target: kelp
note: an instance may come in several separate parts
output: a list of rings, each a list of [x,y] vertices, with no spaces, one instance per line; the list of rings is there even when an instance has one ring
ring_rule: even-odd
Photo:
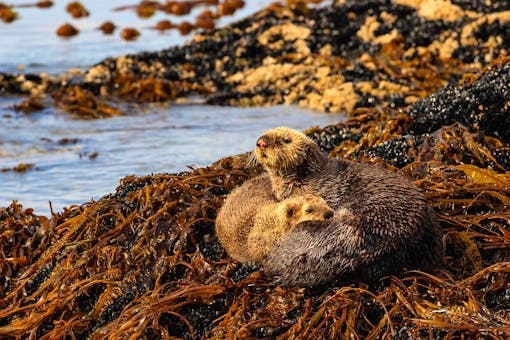
[[[440,37],[457,25],[473,23],[467,15],[456,21],[418,19],[416,12],[400,4],[340,1],[338,5],[310,11],[307,15],[316,18],[311,53],[301,70],[290,73],[307,82],[318,64],[334,70],[341,70],[343,78],[355,82],[392,78],[401,88],[381,81],[380,93],[373,97],[360,93],[345,122],[305,131],[330,157],[344,157],[356,161],[377,162],[408,177],[421,187],[438,214],[446,245],[445,266],[434,273],[410,271],[371,282],[310,288],[277,286],[260,270],[231,260],[218,242],[214,228],[214,219],[226,196],[237,186],[263,170],[247,161],[247,154],[224,158],[204,168],[191,168],[189,172],[123,178],[114,193],[78,206],[72,206],[45,218],[15,202],[0,211],[0,337],[32,339],[221,338],[360,338],[482,338],[505,339],[510,337],[510,163],[509,107],[510,59],[503,56],[488,61],[484,67],[471,69],[474,55],[485,61],[489,49],[460,45],[454,57],[443,60],[429,50],[435,35]],[[256,39],[247,44],[240,29],[259,19],[258,35],[272,28],[272,24],[308,20],[306,15],[295,16],[283,9],[264,13],[212,34],[214,38],[174,49],[109,60],[98,65],[90,82],[75,81],[64,87],[72,91],[76,86],[84,91],[83,102],[104,91],[118,97],[139,95],[138,100],[161,100],[164,96],[154,97],[157,88],[142,81],[164,79],[196,84],[188,90],[219,98],[232,89],[231,98],[252,98],[255,94],[271,103],[280,93],[271,86],[286,78],[275,73],[273,80],[242,94],[208,69],[209,65],[203,58],[206,48],[213,50],[231,75],[250,65],[261,65],[268,50],[258,50]],[[381,45],[386,54],[362,58],[365,62],[353,62],[368,45],[353,45],[357,38],[345,35],[367,19],[363,14],[372,7],[378,13],[399,13],[422,30],[421,37],[411,28],[402,39]],[[351,9],[352,26],[326,36],[319,28],[347,8]],[[480,14],[507,9],[508,3],[493,1],[492,7],[470,1],[451,1]],[[36,86],[47,82],[70,105],[82,105],[72,101],[78,92],[68,92],[46,78],[27,76]],[[295,49],[284,51],[289,41],[279,44],[279,38],[267,41],[281,49],[277,65],[298,61]],[[313,54],[325,40],[340,42],[331,46],[332,56]],[[485,42],[490,39],[481,32],[498,33],[493,22],[472,34]],[[2,75],[4,89],[21,89],[16,77]],[[240,50],[235,62],[228,59],[228,43]],[[424,59],[422,64],[405,50],[413,49]],[[301,93],[318,92],[312,87],[300,89]],[[126,83],[115,83],[122,76]]]
[[[0,335],[16,338],[164,338],[168,337],[197,338],[373,338],[470,337],[505,338],[510,336],[510,304],[508,299],[510,280],[510,176],[508,171],[509,141],[482,133],[475,120],[471,126],[457,123],[444,126],[432,133],[409,134],[413,121],[408,113],[420,106],[421,101],[405,112],[379,107],[354,110],[346,122],[320,129],[306,131],[320,146],[329,144],[330,155],[383,164],[412,178],[424,191],[439,215],[446,245],[445,267],[435,274],[414,271],[348,286],[335,285],[310,289],[275,286],[261,270],[230,260],[216,238],[214,228],[215,216],[225,197],[232,189],[262,171],[247,161],[247,154],[222,159],[208,167],[193,169],[186,173],[124,178],[115,192],[97,201],[69,208],[47,219],[35,215],[31,209],[23,210],[17,202],[0,211],[2,231],[0,239],[4,256],[1,268],[5,276],[0,297]],[[466,85],[481,94],[499,89],[474,82]],[[406,162],[393,162],[396,151]],[[507,63],[500,62],[493,67],[507,67]],[[380,147],[392,143],[392,148]],[[504,76],[500,84],[507,84]]]
[[[19,164],[11,168],[2,168],[1,167],[0,172],[7,172],[12,171],[16,172],[23,173],[30,170],[34,168],[35,164],[31,163],[19,163]]]
[[[115,334],[125,329],[109,322],[119,318],[118,323],[125,318],[119,314],[122,309],[129,314],[130,308],[158,331],[153,319],[138,310],[142,299],[153,305],[149,310],[164,319],[169,318],[171,323],[185,323],[177,310],[190,304],[207,306],[214,303],[213,297],[224,293],[225,288],[217,285],[225,283],[226,278],[222,273],[233,262],[222,260],[216,265],[199,249],[210,245],[204,243],[203,236],[213,237],[214,232],[210,227],[214,222],[213,212],[221,205],[221,198],[214,195],[215,191],[230,189],[246,176],[233,170],[222,170],[213,176],[201,169],[193,175],[160,175],[148,180],[151,185],[140,180],[132,179],[114,195],[85,207],[76,207],[54,216],[44,234],[45,243],[40,245],[38,249],[44,248],[42,255],[34,260],[32,271],[25,271],[20,277],[16,288],[3,291],[1,302],[2,306],[1,320],[9,320],[9,325],[2,328],[1,334],[24,334],[24,325],[30,324],[31,335],[38,338],[44,334],[49,338],[58,337],[59,332],[77,334],[94,329],[96,334]],[[25,217],[18,204],[14,204],[4,212],[6,233],[12,228],[13,221],[12,212]],[[21,245],[33,243],[29,233],[19,237]],[[222,248],[217,244],[208,255],[219,258]],[[49,325],[37,326],[53,316],[62,320]],[[81,316],[70,322],[65,316],[78,311]],[[131,188],[138,181],[142,182],[136,191]],[[66,299],[55,298],[63,293],[69,295]],[[21,313],[28,313],[23,319],[17,317]],[[216,268],[218,276],[209,275]],[[109,210],[112,203],[117,207],[113,210]],[[52,282],[59,282],[56,286],[50,287]],[[172,257],[165,256],[170,250]],[[44,313],[36,312],[41,307]],[[186,283],[187,279],[195,276],[192,280]],[[131,301],[136,297],[141,301]],[[13,299],[19,302],[10,304]],[[83,329],[77,332],[76,327]]]
[[[123,112],[113,106],[108,104],[99,97],[96,96],[90,91],[77,86],[65,88],[53,93],[53,97],[58,107],[64,111],[80,117],[84,119],[102,118],[123,115],[125,114]]]

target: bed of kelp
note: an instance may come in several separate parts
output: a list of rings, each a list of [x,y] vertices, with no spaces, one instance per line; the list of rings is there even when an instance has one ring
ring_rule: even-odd
[[[80,95],[76,89],[86,91],[88,98],[103,100],[102,93],[122,99],[122,91],[141,89],[139,82],[160,79],[168,84],[189,84],[197,87],[179,92],[181,96],[198,91],[211,101],[228,96],[235,103],[299,102],[312,107],[309,92],[320,96],[325,109],[336,107],[333,89],[352,87],[355,100],[348,110],[347,122],[307,132],[331,156],[371,162],[379,162],[414,179],[425,192],[439,214],[446,246],[445,267],[433,274],[411,271],[397,277],[386,277],[377,282],[309,289],[276,286],[261,271],[230,260],[215,237],[214,218],[227,193],[262,170],[247,164],[245,154],[223,159],[206,168],[191,169],[185,173],[123,178],[115,192],[97,201],[70,207],[47,218],[16,203],[0,210],[0,337],[46,339],[211,338],[397,338],[506,338],[510,337],[510,101],[510,58],[504,57],[509,39],[506,1],[492,1],[492,7],[470,1],[445,2],[467,11],[456,20],[423,18],[417,9],[402,5],[403,1],[348,1],[299,15],[286,11],[263,13],[179,48],[109,60],[95,67],[108,67],[109,71],[92,80],[91,74],[69,85],[32,76],[33,84],[47,84],[40,93],[58,96]],[[359,45],[355,34],[325,35],[321,28],[329,25],[330,33],[342,25],[331,16],[345,14],[358,31],[369,15],[379,18],[399,9],[392,27],[409,29],[394,40]],[[478,45],[461,43],[446,56],[433,52],[436,39],[444,39],[460,27],[470,26]],[[297,38],[281,38],[293,31],[279,26],[297,21],[316,26],[300,45]],[[17,91],[20,77],[4,76],[2,88]],[[320,54],[311,39],[330,42],[331,55]],[[280,30],[268,40],[249,37],[259,26],[258,37],[277,25]],[[242,86],[264,70],[273,78],[261,79],[258,87]],[[288,93],[275,91],[279,85],[300,92],[291,100]],[[221,71],[245,74],[229,83]],[[206,48],[217,54],[216,59],[203,60]],[[227,48],[240,53],[237,59],[227,58]],[[256,41],[271,44],[275,49],[261,48]],[[122,84],[115,82],[122,76],[131,79]],[[67,99],[63,105],[79,105]],[[296,45],[310,49],[297,52]],[[245,56],[240,50],[253,47]],[[377,37],[391,31],[381,29]],[[494,40],[490,48],[482,43]],[[308,58],[295,59],[307,53]]]

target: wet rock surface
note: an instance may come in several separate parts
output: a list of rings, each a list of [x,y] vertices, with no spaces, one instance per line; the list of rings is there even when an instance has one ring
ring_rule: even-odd
[[[445,268],[435,274],[412,272],[371,282],[311,289],[277,287],[260,271],[229,259],[216,238],[213,219],[229,191],[262,171],[248,163],[246,155],[233,156],[186,173],[124,178],[115,193],[45,218],[15,203],[0,211],[0,335],[24,338],[167,338],[171,336],[186,338],[352,338],[484,337],[507,338],[510,334],[509,285],[510,257],[510,167],[509,75],[510,61],[507,56],[509,4],[505,1],[478,2],[468,1],[395,1],[337,1],[336,5],[298,13],[288,9],[268,10],[223,29],[196,36],[188,45],[157,52],[108,59],[79,76],[0,75],[1,93],[51,96],[57,105],[67,105],[90,115],[102,107],[100,118],[115,110],[105,101],[130,97],[138,101],[171,100],[197,92],[213,103],[244,105],[296,103],[326,111],[345,110],[349,117],[344,123],[306,131],[331,157],[345,157],[356,161],[379,162],[413,179],[424,191],[438,213],[446,242]],[[440,4],[448,11],[425,11],[432,4]]]
[[[478,131],[501,139],[507,143],[510,141],[510,132],[507,128],[510,124],[510,113],[507,99],[510,95],[510,64],[495,65],[470,84],[452,84],[413,105],[408,111],[409,116],[414,119],[410,129],[411,134],[418,134],[429,133],[436,130],[443,125],[459,123],[470,128],[471,131]]]

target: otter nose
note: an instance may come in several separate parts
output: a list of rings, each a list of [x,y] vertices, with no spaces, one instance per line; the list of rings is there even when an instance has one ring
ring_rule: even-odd
[[[267,136],[263,136],[259,138],[256,143],[256,146],[263,151],[266,149],[269,144],[269,138]]]
[[[329,218],[333,217],[333,211],[329,211],[325,213],[324,216],[325,219],[329,219]]]

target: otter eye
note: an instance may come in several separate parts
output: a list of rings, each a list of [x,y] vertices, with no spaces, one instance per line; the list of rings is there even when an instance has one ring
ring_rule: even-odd
[[[307,208],[306,208],[305,212],[308,213],[312,213],[313,212],[313,208],[309,207]]]
[[[290,217],[294,214],[294,210],[291,208],[290,207],[287,211],[287,216]]]
[[[287,144],[291,143],[292,140],[289,138],[287,137],[283,139],[283,141],[286,145]]]

